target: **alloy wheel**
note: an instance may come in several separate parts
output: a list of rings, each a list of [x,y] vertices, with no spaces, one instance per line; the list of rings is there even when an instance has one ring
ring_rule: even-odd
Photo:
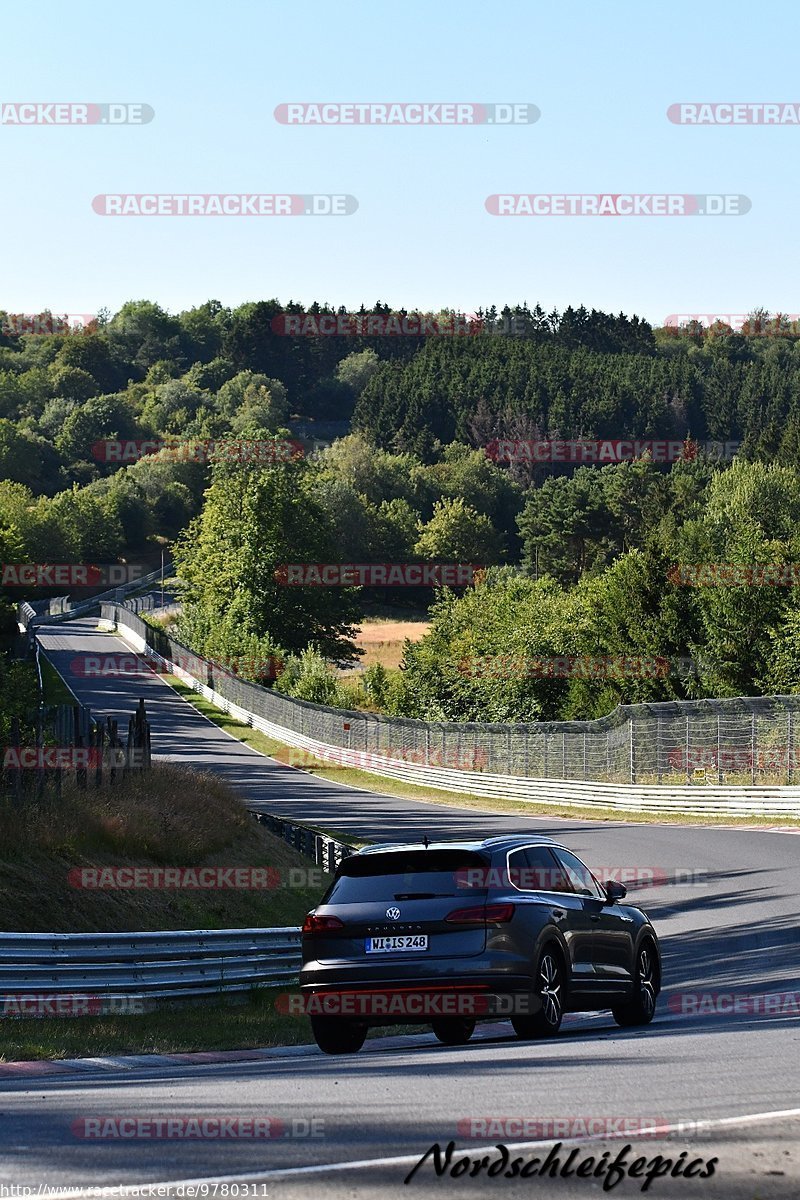
[[[542,1001],[544,1017],[550,1025],[556,1026],[560,1023],[562,1008],[562,987],[559,968],[555,958],[549,953],[542,958],[540,969],[540,993]]]

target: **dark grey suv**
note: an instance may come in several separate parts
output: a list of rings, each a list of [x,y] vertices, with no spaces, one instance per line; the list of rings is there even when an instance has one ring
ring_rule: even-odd
[[[554,841],[534,835],[509,835],[477,841],[376,845],[344,860],[322,902],[307,916],[303,929],[303,964],[300,981],[304,1010],[310,1015],[316,1043],[327,1053],[351,1053],[360,1049],[370,1025],[429,1023],[440,1041],[454,1045],[468,1041],[477,1019],[509,1017],[519,1038],[551,1036],[558,1032],[564,1011],[610,1010],[620,1026],[643,1025],[652,1021],[661,983],[661,958],[657,935],[647,916],[636,907],[620,905],[627,888],[614,880],[603,887],[576,855]]]

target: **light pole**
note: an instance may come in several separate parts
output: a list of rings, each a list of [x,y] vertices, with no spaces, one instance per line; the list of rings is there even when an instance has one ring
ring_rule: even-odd
[[[164,549],[162,546],[161,551],[161,606],[163,610],[164,604]]]

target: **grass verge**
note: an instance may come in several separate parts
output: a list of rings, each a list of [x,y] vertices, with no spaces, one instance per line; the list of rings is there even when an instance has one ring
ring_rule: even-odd
[[[27,1019],[7,1019],[0,1024],[0,1061],[8,1061],[122,1054],[148,1054],[257,1048],[302,1044],[312,1041],[310,1025],[306,1018],[280,1013],[276,1007],[277,996],[291,989],[273,988],[253,993],[244,1004],[215,1003],[155,1011],[138,1016],[121,1016]]]
[[[7,1062],[133,1054],[163,1054],[256,1049],[313,1044],[310,1019],[278,1010],[279,997],[297,993],[297,989],[288,986],[254,990],[244,1003],[211,1003],[161,1010],[138,1016],[119,1016],[29,1019],[8,1019],[0,1022],[0,1063]],[[395,1025],[370,1028],[368,1037],[428,1031],[428,1027]]]
[[[40,659],[44,697],[44,704],[49,705],[59,705],[64,704],[73,705],[79,702],[77,698],[44,654],[42,652]]]

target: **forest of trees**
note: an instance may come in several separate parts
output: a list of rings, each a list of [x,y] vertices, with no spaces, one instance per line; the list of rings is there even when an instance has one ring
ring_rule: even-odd
[[[131,302],[80,332],[26,333],[15,315],[0,313],[0,562],[156,561],[160,545],[173,545],[187,589],[181,635],[210,656],[282,657],[287,667],[276,685],[300,695],[437,719],[527,719],[600,715],[622,700],[800,690],[800,611],[794,587],[684,587],[669,574],[675,563],[788,563],[796,560],[800,502],[800,337],[795,327],[756,313],[744,329],[652,328],[643,320],[578,308],[547,314],[540,307],[482,308],[471,336],[293,337],[280,332],[280,316],[304,309],[272,300],[228,309],[213,301],[174,316],[149,301]],[[499,436],[518,439],[668,438],[741,443],[734,463],[701,453],[670,465],[644,460],[600,466],[492,462],[486,446]],[[398,562],[420,560],[478,563],[487,568],[474,588],[452,593],[280,587],[274,571],[286,562]],[[401,673],[369,672],[356,695],[344,692],[325,660],[353,661],[353,630],[367,600],[434,606],[431,633],[408,649]],[[163,449],[134,461],[105,461],[95,448],[101,441],[286,440],[296,428],[329,422],[353,431],[314,455],[269,463],[193,462]],[[464,670],[464,661],[510,654],[690,656],[692,672],[592,680]],[[0,590],[4,628],[11,629],[18,590]],[[307,312],[343,312],[315,303]]]

